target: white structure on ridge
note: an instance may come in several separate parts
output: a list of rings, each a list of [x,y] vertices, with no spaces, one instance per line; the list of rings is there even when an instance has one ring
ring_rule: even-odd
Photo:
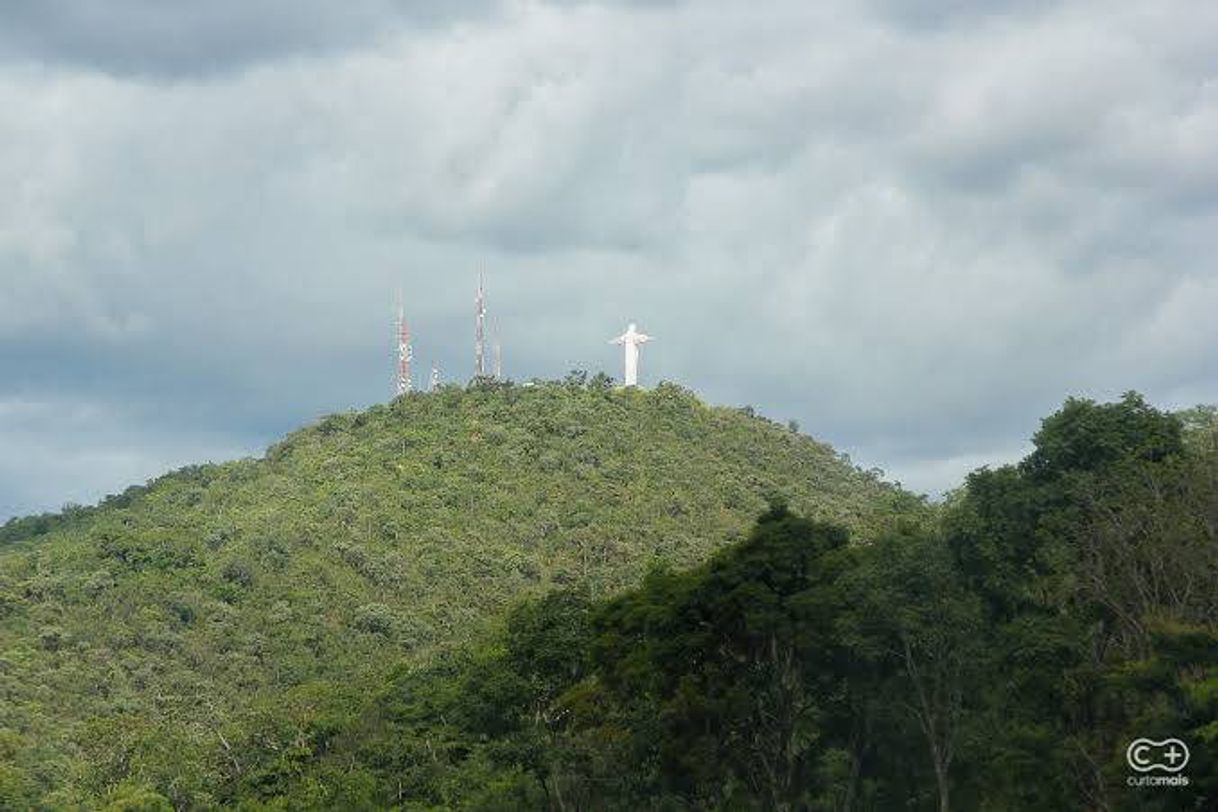
[[[438,388],[440,384],[440,372],[438,367],[434,361],[432,364],[428,392],[435,392]]]
[[[404,311],[399,303],[397,323],[398,345],[398,360],[396,384],[396,394],[400,396],[413,390],[411,370],[411,364],[413,357],[409,328],[404,315]]]
[[[474,375],[479,378],[486,375],[485,354],[485,320],[486,314],[483,279],[480,273],[475,303],[476,318],[475,341],[475,364]]]
[[[628,387],[637,386],[639,355],[639,346],[653,339],[652,337],[638,332],[634,323],[630,323],[625,333],[608,343],[624,345],[625,360],[624,385]]]

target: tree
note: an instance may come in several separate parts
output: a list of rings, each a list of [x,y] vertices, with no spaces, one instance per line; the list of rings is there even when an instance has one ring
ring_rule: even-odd
[[[1070,472],[1097,471],[1127,458],[1156,463],[1183,451],[1183,424],[1179,417],[1154,409],[1137,393],[1128,391],[1118,403],[1099,404],[1087,399],[1068,399],[1060,410],[1042,422],[1042,427],[1033,438],[1035,449],[1020,465],[1021,470],[1036,482],[1051,481]]]
[[[108,794],[104,808],[104,812],[173,812],[174,808],[168,799],[148,786],[136,783],[124,783]]]
[[[939,810],[950,809],[952,773],[966,712],[966,694],[976,676],[982,618],[979,600],[965,589],[946,544],[936,535],[908,528],[878,541],[860,553],[858,566],[846,577],[849,610],[840,621],[843,635],[855,650],[876,663],[875,671],[897,682],[899,688],[894,692],[920,731],[936,785]]]
[[[807,804],[816,758],[817,720],[825,710],[820,704],[824,682],[833,683],[833,671],[819,668],[832,661],[832,614],[840,604],[834,586],[848,537],[843,529],[798,518],[779,502],[760,518],[748,540],[716,557],[704,567],[684,574],[655,571],[640,589],[610,602],[594,616],[591,658],[593,677],[620,711],[608,724],[626,724],[631,732],[633,757],[639,765],[657,764],[647,793],[676,795],[693,804],[716,804],[726,797],[761,799],[771,809],[793,809]]]
[[[1071,399],[1045,420],[1034,438],[1034,451],[1020,464],[971,474],[965,492],[947,509],[946,530],[950,549],[969,589],[980,597],[988,619],[984,629],[985,660],[995,677],[984,681],[976,693],[982,715],[993,734],[980,742],[974,767],[983,774],[989,793],[1009,809],[1067,805],[1113,807],[1123,768],[1119,762],[1123,744],[1140,735],[1136,719],[1150,696],[1117,689],[1141,663],[1158,662],[1162,624],[1187,623],[1211,627],[1218,618],[1218,548],[1214,532],[1218,524],[1217,458],[1205,443],[1186,442],[1182,419],[1153,408],[1132,392],[1113,404]]]

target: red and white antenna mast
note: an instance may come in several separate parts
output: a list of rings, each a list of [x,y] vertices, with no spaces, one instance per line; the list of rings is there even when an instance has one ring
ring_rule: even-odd
[[[396,390],[398,396],[411,392],[413,388],[411,366],[413,355],[409,328],[404,316],[404,311],[399,303],[397,322],[398,346],[398,356]]]
[[[476,297],[475,364],[474,377],[482,377],[486,374],[485,361],[485,317],[486,313],[482,273],[480,273]]]

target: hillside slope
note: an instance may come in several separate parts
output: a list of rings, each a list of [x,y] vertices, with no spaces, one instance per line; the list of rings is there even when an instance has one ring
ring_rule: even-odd
[[[94,805],[126,780],[154,784],[180,807],[211,806],[252,758],[286,757],[304,729],[358,708],[365,690],[402,659],[422,661],[445,645],[468,638],[520,596],[578,583],[595,597],[633,585],[655,563],[689,566],[745,532],[771,492],[781,492],[805,515],[843,523],[865,539],[894,516],[922,512],[919,500],[854,468],[824,445],[739,410],[708,407],[681,388],[665,384],[650,393],[569,382],[531,386],[489,385],[410,395],[366,412],[328,417],[271,447],[263,459],[185,468],[92,508],[57,517],[11,523],[0,534],[0,802],[42,797],[49,806]]]

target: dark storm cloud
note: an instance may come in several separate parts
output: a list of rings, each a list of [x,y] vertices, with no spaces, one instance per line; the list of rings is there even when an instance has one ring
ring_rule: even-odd
[[[644,350],[643,379],[680,381],[716,403],[754,405],[927,492],[954,486],[971,467],[1016,458],[1041,417],[1071,393],[1110,398],[1135,387],[1166,407],[1218,399],[1218,240],[1218,57],[1218,9],[1187,4],[1011,2],[993,6],[772,2],[761,9],[736,3],[518,3],[459,6],[456,26],[404,6],[292,4],[294,19],[277,30],[272,6],[116,8],[139,19],[46,52],[80,69],[40,72],[14,60],[0,77],[0,359],[0,514],[96,497],[184,461],[251,452],[318,414],[385,400],[391,388],[393,293],[403,287],[421,381],[433,359],[447,380],[465,380],[472,360],[471,299],[476,272],[487,273],[490,311],[511,377],[558,377],[574,366],[620,374],[618,351],[605,342],[632,320],[658,339]],[[208,33],[212,45],[179,62],[137,42],[158,28]],[[38,36],[57,43],[88,22],[88,6]],[[224,25],[245,13],[245,39],[224,36]],[[208,82],[160,82],[161,77],[206,74]]]

